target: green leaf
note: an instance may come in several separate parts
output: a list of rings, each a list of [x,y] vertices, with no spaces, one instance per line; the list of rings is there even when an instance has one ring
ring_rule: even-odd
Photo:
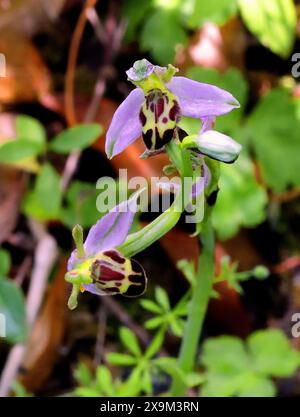
[[[164,341],[165,331],[164,329],[160,329],[156,334],[152,341],[148,347],[145,354],[145,358],[150,359],[159,351]]]
[[[256,36],[263,45],[269,48],[275,53],[284,58],[288,58],[291,52],[295,38],[296,30],[296,9],[293,0],[239,0],[240,11],[244,21],[250,31]]]
[[[141,368],[136,367],[138,368],[134,368],[129,377],[122,385],[119,390],[118,395],[121,396],[127,397],[128,396],[138,396],[141,391],[142,391],[141,376]]]
[[[176,266],[184,275],[188,281],[190,285],[194,285],[196,279],[196,275],[195,266],[193,262],[185,259],[182,259],[178,261]]]
[[[161,307],[151,300],[147,299],[143,299],[139,301],[141,302],[140,303],[143,308],[148,311],[155,314],[161,314],[163,311]]]
[[[152,381],[151,374],[149,369],[145,369],[142,374],[141,383],[144,390],[148,395],[152,394],[153,390],[152,385]]]
[[[16,119],[16,139],[4,142],[0,147],[0,162],[5,163],[14,163],[36,156],[45,150],[46,142],[46,133],[39,121],[31,117],[23,115],[19,115]]]
[[[142,50],[149,51],[155,60],[159,63],[165,65],[173,61],[175,56],[176,46],[181,45],[185,46],[188,40],[187,35],[180,23],[178,13],[174,12],[171,10],[162,10],[162,9],[154,12],[147,20],[144,26],[141,34],[140,43]]]
[[[274,384],[270,379],[257,376],[251,372],[245,372],[229,377],[225,374],[212,372],[208,374],[207,378],[201,388],[201,397],[232,397],[236,396],[241,397],[273,397],[276,393],[276,388]]]
[[[109,370],[109,369],[104,366],[99,366],[96,371],[96,379],[97,385],[102,392],[103,392],[108,396],[113,396],[114,393],[113,386],[112,376]]]
[[[248,370],[249,365],[249,359],[243,343],[239,338],[231,336],[222,336],[206,340],[203,346],[203,352],[201,358],[201,362],[210,370],[221,374],[234,375]]]
[[[120,338],[123,344],[128,350],[132,354],[137,357],[141,356],[142,353],[137,339],[135,335],[130,329],[125,327],[121,327],[120,332]]]
[[[32,157],[38,155],[40,151],[38,146],[33,142],[18,139],[12,140],[6,142],[0,146],[0,163],[11,163],[20,161],[24,159]]]
[[[300,353],[292,349],[287,338],[282,331],[275,329],[269,329],[267,330],[258,331],[249,336],[248,341],[248,346],[253,359],[253,365],[255,370],[263,375],[281,377],[287,377],[293,375],[294,373],[300,365]]]
[[[300,125],[300,100],[293,99],[288,91],[280,88],[273,90],[264,97],[261,100],[249,117],[247,124],[247,130],[259,161],[264,179],[271,188],[277,192],[281,192],[291,185],[300,186],[300,172],[299,167],[300,139],[299,135]]]
[[[97,191],[94,185],[87,183],[79,181],[73,181],[70,186],[66,194],[66,206],[62,208],[61,213],[61,218],[63,223],[71,229],[73,228],[74,224],[80,224],[83,228],[87,228],[92,226],[101,217],[102,213],[99,213],[96,207]]]
[[[153,0],[144,0],[137,5],[136,0],[126,0],[123,4],[122,11],[122,15],[127,23],[126,31],[124,36],[125,42],[130,42],[134,40],[138,27],[144,19],[149,11],[150,11],[153,5]]]
[[[0,279],[0,314],[3,315],[6,333],[6,340],[11,343],[16,343],[23,342],[25,339],[27,334],[26,317],[25,306],[23,294],[19,287],[18,287],[11,281],[7,279]]]
[[[7,250],[3,249],[0,248],[0,277],[2,276],[6,276],[9,272],[11,265],[11,260],[9,252]]]
[[[243,384],[248,378],[248,371],[239,372],[232,374],[226,372],[218,371],[220,372],[213,371],[207,373],[206,379],[204,383],[201,387],[201,397],[229,397],[238,396],[240,389]]]
[[[183,316],[187,316],[188,312],[188,304],[187,295],[189,295],[187,292],[178,302],[173,309],[173,314],[180,317]]]
[[[74,127],[67,129],[62,132],[53,139],[50,145],[50,149],[58,153],[67,154],[73,151],[83,149],[89,146],[102,134],[103,130],[101,126],[95,123],[96,124],[86,124],[78,125]]]
[[[178,337],[182,337],[185,321],[175,317],[170,316],[172,317],[172,318],[169,322],[170,327],[173,334]]]
[[[205,378],[203,374],[202,374],[194,372],[187,374],[185,377],[187,386],[190,388],[192,388],[198,386],[204,382],[205,380]]]
[[[170,304],[167,292],[161,287],[157,286],[155,289],[155,298],[158,303],[162,308],[166,312],[170,310]]]
[[[122,354],[113,352],[107,354],[107,361],[113,365],[120,366],[127,366],[134,365],[137,363],[137,359],[136,358],[129,355]]]
[[[273,343],[272,351],[284,362],[287,355],[286,346],[290,350],[288,344],[284,343],[285,348],[283,349],[277,346],[283,344],[278,335],[268,341],[266,337],[262,339],[260,333],[268,333],[271,331],[267,330],[266,331],[253,333],[248,339],[247,346],[243,341],[236,337],[230,336],[223,336],[207,340],[203,346],[202,363],[206,368],[205,379],[201,391],[201,396],[216,397],[247,396],[274,396],[276,392],[275,385],[268,377],[272,375],[270,369],[266,370],[259,366],[256,359],[256,355],[260,356],[262,367],[270,362],[267,357],[268,354],[272,356],[272,352],[265,346]],[[273,376],[280,376],[279,373]],[[298,365],[299,363],[299,353],[298,355]]]
[[[213,224],[216,229],[220,239],[227,239],[235,235],[238,231],[240,227],[252,227],[262,222],[266,217],[265,209],[267,202],[267,195],[265,189],[257,183],[254,173],[254,167],[249,159],[243,154],[233,165],[227,165],[223,164],[221,167],[221,175],[219,183],[220,189],[215,207],[212,213]]]
[[[89,386],[92,382],[93,380],[91,372],[87,365],[82,362],[79,362],[74,372],[74,376],[78,383],[79,384],[85,386]]]
[[[11,385],[12,390],[13,392],[13,396],[16,397],[31,397],[34,395],[32,394],[26,390],[26,389],[21,383],[16,380],[14,380]]]
[[[79,397],[97,397],[101,396],[99,392],[96,388],[90,387],[79,387],[75,389],[75,395]]]
[[[33,191],[29,192],[26,196],[23,207],[26,214],[40,221],[45,221],[59,218],[60,214],[61,199],[62,197],[60,189],[60,178],[54,169],[50,164],[45,164],[42,168],[36,180]]]
[[[184,13],[186,9],[187,22],[189,26],[194,29],[202,26],[204,23],[209,22],[215,23],[221,25],[225,23],[232,17],[237,13],[238,9],[236,0],[216,0],[212,1],[202,0],[186,0],[183,4],[182,8]]]
[[[274,397],[276,394],[276,387],[274,383],[270,379],[261,377],[251,374],[243,379],[242,383],[239,388],[238,393],[238,397]]]
[[[39,148],[41,152],[45,150],[46,144],[46,133],[44,128],[42,124],[38,120],[26,115],[18,115],[16,119],[16,135],[18,139],[26,140],[26,142],[31,142],[35,144]]]
[[[162,325],[165,321],[164,317],[162,316],[157,316],[159,317],[155,317],[146,321],[145,324],[144,323],[146,329],[151,330],[156,328]]]
[[[154,359],[156,360],[152,363],[162,370],[175,379],[179,379],[182,383],[186,385],[187,384],[187,380],[186,376],[182,370],[178,365],[178,363],[176,359],[171,357],[160,357],[162,358]]]

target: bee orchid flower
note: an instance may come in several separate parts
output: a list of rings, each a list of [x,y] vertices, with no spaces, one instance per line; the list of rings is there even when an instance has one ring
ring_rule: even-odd
[[[117,249],[125,240],[128,234],[137,210],[137,204],[138,198],[143,190],[143,188],[130,197],[130,199],[121,203],[100,219],[90,230],[84,242],[82,228],[78,225],[73,228],[73,237],[77,248],[72,253],[68,262],[68,271],[65,277],[66,281],[71,283],[73,286],[72,292],[68,304],[70,309],[74,309],[77,305],[77,297],[80,291],[82,292],[87,291],[99,295],[108,295],[121,294],[125,296],[132,297],[141,295],[145,290],[147,281],[144,269],[137,261],[124,257],[121,252]]]
[[[211,129],[215,117],[229,112],[235,108],[239,107],[238,101],[228,92],[213,85],[197,82],[181,76],[174,76],[178,70],[171,65],[167,67],[162,67],[151,64],[147,59],[134,62],[134,66],[127,71],[128,78],[136,87],[121,104],[116,111],[106,135],[106,153],[110,159],[121,152],[141,135],[149,154],[162,150],[164,146],[174,138],[178,137],[180,133],[179,122],[182,115],[202,120],[202,130]]]

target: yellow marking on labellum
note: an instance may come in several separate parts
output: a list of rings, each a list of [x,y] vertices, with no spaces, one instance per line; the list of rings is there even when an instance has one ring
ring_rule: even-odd
[[[153,151],[161,148],[166,144],[171,141],[174,136],[175,130],[180,117],[180,111],[178,103],[175,96],[167,90],[163,91],[159,89],[153,89],[145,96],[145,100],[140,111],[140,120],[142,125],[143,139],[147,149]]]
[[[103,253],[100,253],[96,255],[92,268],[92,276],[94,284],[101,290],[110,294],[117,294],[119,293],[130,296],[139,295],[144,292],[146,284],[146,278],[143,269],[136,261],[125,258],[116,250],[110,250]],[[137,279],[133,278],[137,275]],[[133,287],[136,287],[135,291]]]

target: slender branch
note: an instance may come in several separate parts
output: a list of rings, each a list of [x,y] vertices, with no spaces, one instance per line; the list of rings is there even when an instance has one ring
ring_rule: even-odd
[[[65,81],[65,112],[66,116],[69,126],[72,126],[76,124],[76,120],[74,100],[74,89],[75,71],[78,55],[79,49],[87,20],[87,10],[94,7],[98,0],[87,0],[81,12],[74,31],[72,37],[68,59]]]
[[[106,335],[107,315],[107,311],[105,306],[101,304],[99,308],[98,315],[98,327],[96,343],[95,348],[95,352],[94,361],[96,366],[98,366],[101,362],[104,352],[104,348]]]
[[[150,343],[150,338],[148,332],[137,324],[131,317],[122,307],[120,304],[111,297],[102,297],[102,301],[109,311],[116,316],[119,320],[124,325],[130,328],[137,336],[142,343],[146,346]]]
[[[300,190],[299,188],[296,188],[292,189],[282,193],[274,194],[271,193],[271,200],[275,202],[281,203],[285,203],[293,200],[299,197],[300,195]]]
[[[27,255],[20,266],[17,273],[14,278],[14,281],[17,285],[21,286],[23,284],[24,280],[29,272],[31,268],[32,264],[32,257],[29,255]]]
[[[95,120],[100,103],[106,88],[106,81],[111,71],[108,70],[115,56],[121,45],[121,43],[125,30],[125,25],[122,21],[117,27],[113,27],[111,31],[106,35],[105,40],[104,60],[103,65],[99,71],[92,98],[88,108],[83,119],[83,123],[89,123]],[[76,123],[73,94],[74,86],[74,76],[78,50],[79,46],[77,36],[73,35],[75,39],[72,43],[69,56],[69,63],[66,78],[66,90],[65,95],[66,115],[69,125],[77,124]],[[66,190],[77,168],[81,155],[81,151],[73,151],[67,159],[61,180],[61,188],[63,192]],[[95,9],[91,6],[87,7],[83,11],[85,17],[90,19],[92,14],[94,20],[96,15],[100,25],[102,25],[96,13]],[[82,14],[79,19],[78,26],[83,25],[81,21],[83,19]],[[86,24],[87,19],[84,19],[84,25]],[[97,30],[97,26],[93,25],[94,29]]]
[[[37,315],[43,299],[48,277],[57,258],[57,245],[53,237],[47,233],[42,224],[36,223],[31,223],[32,233],[36,236],[38,242],[35,251],[34,262],[26,303],[26,315],[29,331],[33,328]],[[26,351],[26,344],[16,344],[11,350],[9,354],[1,376],[0,385],[0,396],[4,397],[8,395],[10,390],[11,384],[16,377]]]
[[[88,20],[93,27],[95,33],[100,43],[105,44],[107,41],[107,35],[100,19],[95,9],[96,8],[90,8],[86,10],[86,15]]]

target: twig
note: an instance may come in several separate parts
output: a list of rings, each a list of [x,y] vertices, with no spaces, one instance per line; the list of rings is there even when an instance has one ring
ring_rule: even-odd
[[[66,116],[69,126],[72,126],[76,124],[76,119],[74,103],[74,87],[75,71],[79,49],[87,20],[87,15],[86,11],[90,8],[94,7],[98,0],[87,0],[81,12],[75,28],[71,42],[68,60],[65,82],[65,112]]]
[[[31,252],[34,248],[34,243],[31,237],[27,236],[25,233],[21,232],[17,232],[17,233],[12,234],[7,238],[7,242],[16,247],[18,247],[22,249],[27,252]]]
[[[43,299],[48,277],[57,258],[57,244],[53,237],[48,234],[42,224],[32,223],[31,226],[33,234],[37,237],[37,245],[35,251],[34,263],[26,303],[26,315],[28,328],[31,330],[33,326]],[[0,396],[3,397],[7,396],[10,390],[11,384],[16,377],[26,351],[26,344],[16,344],[11,350],[9,354],[1,376],[0,385]]]
[[[107,41],[107,36],[105,30],[99,17],[95,9],[96,8],[90,8],[86,10],[87,19],[93,27],[95,33],[100,43],[105,44]]]
[[[300,267],[300,256],[298,255],[294,255],[296,256],[292,256],[284,260],[278,264],[272,267],[272,270],[274,273],[281,274],[285,273]]]
[[[110,72],[109,68],[118,50],[119,50],[126,26],[124,22],[122,22],[117,26],[111,23],[108,18],[110,30],[106,36],[103,67],[100,68],[91,101],[83,119],[84,123],[89,123],[95,120],[100,102],[105,92],[106,85],[106,81],[109,76]],[[70,56],[66,79],[66,116],[69,123],[71,125],[76,123],[73,95],[73,83],[70,87],[71,80],[74,84],[74,74],[79,45],[76,40],[75,44],[77,48],[76,50],[74,46],[70,48]],[[81,155],[81,151],[73,151],[67,159],[61,180],[61,188],[63,192],[66,190],[77,168]],[[90,7],[84,10],[84,15],[88,17],[88,13],[96,13],[94,7]],[[72,113],[74,117],[69,118]],[[76,55],[76,59],[74,61],[74,55]]]
[[[109,296],[105,297],[102,297],[102,301],[104,305],[108,308],[108,310],[118,318],[118,320],[131,329],[136,335],[143,344],[143,345],[147,346],[150,342],[150,338],[148,332],[138,325],[131,317],[122,307],[119,303]]]
[[[17,273],[14,278],[14,282],[18,285],[20,286],[23,284],[24,280],[30,269],[32,264],[32,257],[29,255],[27,255],[20,266]]]
[[[100,363],[104,353],[104,347],[105,343],[106,333],[107,315],[106,306],[101,304],[99,308],[98,317],[98,327],[96,344],[95,349],[95,354],[94,361],[97,367]]]
[[[299,197],[300,195],[300,190],[299,188],[295,188],[285,192],[276,194],[271,194],[271,200],[277,202],[281,203],[285,203],[295,199]]]

